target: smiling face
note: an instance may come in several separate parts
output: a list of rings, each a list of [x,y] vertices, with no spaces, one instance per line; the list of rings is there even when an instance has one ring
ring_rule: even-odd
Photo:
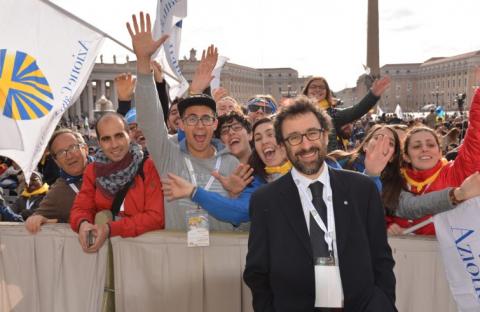
[[[251,133],[248,133],[244,126],[239,122],[234,119],[232,121],[228,122],[222,124],[220,131],[220,138],[222,141],[228,148],[233,155],[240,159],[247,157],[251,154],[251,150],[249,142],[252,136]],[[245,155],[248,154],[248,156]]]
[[[117,116],[109,116],[101,119],[97,125],[97,129],[99,136],[98,138],[99,144],[104,153],[107,158],[113,162],[121,161],[129,151],[130,137],[128,133],[128,128],[126,129],[124,124],[121,119]]]
[[[433,168],[438,162],[442,156],[441,149],[439,145],[437,137],[430,131],[425,129],[411,134],[407,138],[405,145],[405,153],[404,157],[407,162],[411,164],[412,168],[418,170],[425,170]]]
[[[197,157],[200,157],[210,150],[211,141],[218,122],[212,110],[208,106],[200,105],[195,105],[187,108],[185,111],[180,124],[185,133],[186,141],[189,150],[191,154]],[[209,118],[214,118],[213,124],[205,126],[201,119]],[[200,120],[195,124],[189,124],[188,120],[194,117]]]
[[[64,171],[68,174],[72,176],[78,176],[82,174],[87,164],[87,159],[88,149],[86,144],[81,144],[79,149],[72,148],[79,144],[80,144],[72,133],[64,133],[57,136],[52,143],[51,148],[50,146],[51,153],[57,165]],[[66,154],[65,151],[69,151]]]
[[[321,132],[318,138],[319,139],[309,140],[305,134],[322,128],[318,119],[312,112],[303,114],[295,115],[284,120],[281,128],[282,136],[285,140],[284,143],[288,158],[299,172],[309,178],[314,179],[320,175],[321,171],[327,151],[328,135],[326,132]],[[303,135],[301,143],[297,145],[291,145],[287,139],[298,134]]]
[[[327,88],[328,88],[324,80],[322,79],[315,79],[309,84],[306,95],[310,98],[314,98],[315,100],[320,101],[326,99],[327,93]]]
[[[266,166],[279,166],[283,164],[286,160],[286,156],[285,151],[277,142],[275,138],[275,134],[273,124],[272,122],[267,122],[256,126],[253,136],[254,143],[255,149],[260,158]]]

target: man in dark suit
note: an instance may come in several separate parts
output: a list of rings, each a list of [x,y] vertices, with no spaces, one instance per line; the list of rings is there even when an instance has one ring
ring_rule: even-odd
[[[331,122],[327,114],[318,110],[308,98],[297,98],[294,104],[283,110],[276,118],[275,129],[277,140],[286,150],[293,167],[292,171],[274,182],[264,186],[252,195],[250,204],[251,226],[244,279],[253,293],[253,306],[256,311],[376,311],[381,312],[395,311],[395,277],[393,271],[394,261],[387,240],[382,204],[374,183],[364,175],[348,171],[329,169],[324,161]],[[315,266],[319,257],[325,256],[334,258],[339,268],[341,289],[343,293],[343,307],[331,310],[315,306],[316,296],[316,281]],[[316,195],[312,186],[320,183],[324,187],[320,189],[320,198]],[[322,220],[311,217],[316,214],[310,206],[314,206]],[[332,242],[326,237],[334,237]]]

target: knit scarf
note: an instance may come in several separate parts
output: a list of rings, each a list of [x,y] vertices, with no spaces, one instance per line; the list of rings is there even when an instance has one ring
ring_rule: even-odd
[[[283,175],[289,172],[292,167],[292,165],[290,161],[288,161],[283,164],[284,165],[278,166],[269,166],[265,167],[265,172],[270,175],[272,174],[276,174],[277,173]]]
[[[411,192],[418,194],[423,194],[428,186],[436,180],[442,169],[448,162],[446,159],[443,158],[437,162],[437,164],[433,168],[425,170],[416,170],[409,168],[402,168],[401,172],[409,187]]]
[[[43,186],[31,192],[28,192],[26,188],[21,194],[22,197],[26,197],[28,198],[36,195],[40,195],[48,192],[49,186],[47,183],[44,183]]]
[[[115,162],[110,161],[101,149],[98,150],[95,157],[94,170],[96,177],[96,186],[106,197],[113,198],[117,192],[121,190],[126,184],[134,178],[143,159],[143,152],[141,146],[137,144],[130,144],[129,151],[122,160]]]

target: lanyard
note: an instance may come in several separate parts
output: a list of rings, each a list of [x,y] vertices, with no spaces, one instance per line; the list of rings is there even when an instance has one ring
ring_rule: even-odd
[[[196,179],[195,174],[191,160],[187,157],[184,157],[187,168],[188,169],[192,184],[193,184],[198,187]],[[212,175],[204,187],[205,191],[209,189],[213,183],[215,178]],[[214,170],[217,171],[219,170],[221,163],[221,157],[217,156],[216,162]]]
[[[74,183],[69,183],[70,188],[77,194],[79,193],[79,189],[77,187]]]
[[[28,199],[26,203],[26,209],[29,210],[31,209],[35,202],[35,200],[32,200]]]
[[[326,244],[327,242],[329,252],[332,254],[333,248],[333,236],[334,228],[333,211],[333,207],[326,205],[327,209],[328,231],[323,221],[319,215],[312,202],[307,194],[303,188],[299,186],[299,189],[303,195],[301,200],[307,208],[314,219],[320,228],[324,233],[324,237]]]

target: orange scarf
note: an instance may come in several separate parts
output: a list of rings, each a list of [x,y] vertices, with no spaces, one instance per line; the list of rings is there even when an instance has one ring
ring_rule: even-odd
[[[445,158],[441,158],[433,168],[425,170],[416,170],[408,168],[402,168],[401,173],[405,180],[409,189],[412,193],[419,194],[423,194],[426,190],[437,178],[443,168],[448,162]]]

